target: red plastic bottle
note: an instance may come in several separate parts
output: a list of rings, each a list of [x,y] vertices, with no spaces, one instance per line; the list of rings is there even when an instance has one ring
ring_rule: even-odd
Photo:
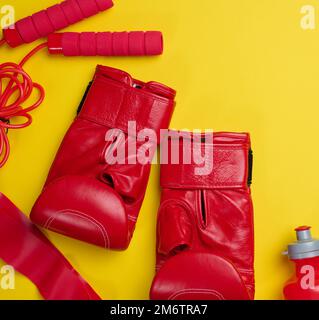
[[[295,263],[296,269],[296,273],[286,284],[284,288],[284,296],[286,300],[319,300],[319,240],[313,239],[311,235],[310,227],[303,226],[296,229],[295,230],[297,234],[297,241],[288,246],[288,251],[284,253],[288,255],[289,259]]]

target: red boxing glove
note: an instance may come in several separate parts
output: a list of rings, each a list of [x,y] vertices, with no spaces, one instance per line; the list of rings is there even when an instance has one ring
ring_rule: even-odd
[[[253,210],[250,189],[251,164],[250,139],[248,134],[222,133],[212,134],[209,152],[204,158],[213,164],[211,173],[204,175],[195,175],[197,166],[193,160],[187,164],[161,164],[161,176],[162,196],[158,215],[157,238],[157,273],[152,286],[150,294],[151,299],[158,300],[243,300],[254,299],[254,255]],[[189,139],[196,148],[195,155],[203,151],[203,136],[192,134]],[[180,139],[171,138],[171,144],[183,151],[184,146]]]
[[[63,256],[41,232],[38,228],[29,221],[4,195],[0,193],[0,258],[12,266],[18,271],[30,279],[38,288],[41,294],[45,299],[52,300],[100,300],[100,298]]]
[[[127,143],[130,139],[136,141],[135,133],[128,135],[128,121],[135,121],[137,132],[145,128],[153,129],[158,139],[160,130],[168,127],[174,107],[175,91],[163,85],[153,82],[145,83],[133,79],[129,74],[116,69],[99,66],[80,112],[66,135],[50,171],[46,184],[31,213],[32,221],[43,227],[68,236],[106,248],[119,249],[126,249],[130,242],[144,197],[150,171],[150,163],[141,164],[133,155],[126,155]],[[112,158],[115,146],[125,146],[122,165],[114,162]],[[108,141],[107,137],[111,128],[122,134],[113,141]],[[136,148],[143,147],[139,141]]]
[[[98,33],[90,32],[76,33],[72,32],[64,33],[55,33],[48,36],[48,46],[50,54],[62,54],[66,56],[144,56],[159,55],[163,53],[163,37],[161,32],[157,31],[149,31],[145,32],[141,31],[135,31],[131,32],[102,32]]]
[[[16,47],[24,43],[30,43],[40,38],[45,37],[52,33],[100,12],[108,9],[113,6],[112,0],[65,0],[64,2],[55,5],[16,22],[13,28],[11,27],[3,30],[4,40],[12,47]]]

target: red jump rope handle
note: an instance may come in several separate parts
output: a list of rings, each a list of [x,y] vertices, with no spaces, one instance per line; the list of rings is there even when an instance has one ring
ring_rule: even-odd
[[[57,33],[49,35],[48,42],[49,52],[52,54],[62,54],[66,56],[131,56],[158,55],[163,53],[163,37],[161,32],[155,31],[141,32],[143,31],[137,31],[135,32],[106,32],[96,33],[92,32],[76,33]]]
[[[112,0],[68,0],[48,8],[16,22],[14,26],[8,28],[3,30],[4,40],[12,47],[16,47],[24,43],[30,43],[40,38],[45,37],[52,33],[100,12],[108,9],[113,6]]]

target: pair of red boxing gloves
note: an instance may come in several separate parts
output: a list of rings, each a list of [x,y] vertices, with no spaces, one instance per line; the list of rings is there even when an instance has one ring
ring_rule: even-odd
[[[30,218],[37,225],[73,238],[109,249],[124,250],[129,246],[146,190],[153,156],[162,140],[162,131],[168,128],[175,105],[175,90],[153,81],[146,83],[134,79],[127,73],[113,68],[98,66],[93,80],[90,84],[73,123],[63,141],[52,166],[44,187],[32,210]],[[212,300],[248,300],[254,298],[254,255],[253,212],[250,189],[252,159],[249,134],[215,133],[205,134],[187,133],[188,145],[193,145],[192,152],[199,153],[208,146],[205,158],[212,168],[207,174],[197,174],[198,166],[194,156],[188,163],[174,163],[171,148],[167,149],[167,162],[161,164],[161,181],[162,193],[157,226],[157,255],[156,274],[150,293],[150,299],[171,300],[205,299]],[[69,265],[51,248],[46,248],[52,257],[46,264],[64,265],[53,273],[60,282],[64,281],[63,277],[71,273],[75,279],[74,291],[80,289],[86,293],[76,298],[95,298],[89,286],[70,271]],[[173,131],[168,131],[168,146],[175,145],[182,155],[185,150],[185,141]],[[128,129],[130,122],[135,122],[136,132],[152,132],[143,142]],[[28,248],[28,242],[21,239],[20,244],[10,242],[17,256],[21,255],[20,247]],[[127,150],[131,141],[136,141],[137,154],[133,156]],[[114,162],[119,150],[123,147],[123,163]],[[137,161],[138,152],[143,152],[150,161]],[[5,260],[17,264],[14,257],[8,253]],[[34,241],[34,226],[28,225]],[[47,298],[55,298],[50,289]],[[34,251],[35,244],[30,252],[40,259]],[[25,265],[19,266],[18,270],[25,270]],[[43,289],[43,283],[36,278]],[[148,148],[143,147],[147,140]],[[51,268],[45,267],[43,273]]]

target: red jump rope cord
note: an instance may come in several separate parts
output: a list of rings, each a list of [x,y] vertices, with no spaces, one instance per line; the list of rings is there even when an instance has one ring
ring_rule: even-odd
[[[29,113],[38,107],[43,101],[45,96],[45,92],[42,86],[33,82],[30,76],[23,69],[24,64],[35,54],[40,50],[47,47],[47,43],[43,43],[34,49],[18,64],[11,62],[0,64],[0,168],[4,166],[8,159],[10,151],[10,146],[7,134],[8,129],[18,129],[28,127],[32,122],[32,118]],[[39,93],[39,97],[35,103],[28,107],[24,107],[22,106],[30,97],[34,89],[37,89]],[[25,118],[25,121],[17,124],[11,124],[10,120],[15,117],[20,117]],[[0,46],[5,43],[4,39],[0,41]]]

